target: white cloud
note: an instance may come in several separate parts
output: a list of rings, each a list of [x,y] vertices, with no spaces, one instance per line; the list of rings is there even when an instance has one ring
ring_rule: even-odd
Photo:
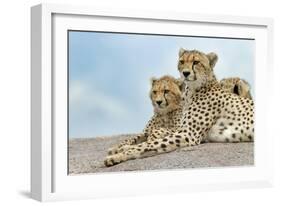
[[[71,109],[72,112],[81,112],[81,110],[87,109],[88,111],[92,110],[96,110],[101,112],[105,115],[112,117],[110,118],[115,118],[119,119],[122,117],[126,117],[129,115],[126,109],[125,104],[120,101],[120,99],[113,98],[113,97],[102,92],[97,89],[92,85],[91,86],[86,83],[79,81],[72,81],[70,87],[69,102]]]

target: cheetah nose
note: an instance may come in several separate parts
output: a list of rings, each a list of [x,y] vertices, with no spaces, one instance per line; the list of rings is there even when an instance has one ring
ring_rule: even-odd
[[[183,74],[186,78],[190,75],[190,72],[188,71],[184,71]]]
[[[163,101],[156,101],[156,103],[160,106],[162,102]]]

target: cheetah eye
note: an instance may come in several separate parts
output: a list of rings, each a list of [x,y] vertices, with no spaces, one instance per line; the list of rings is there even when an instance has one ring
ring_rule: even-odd
[[[180,62],[179,60],[180,64],[184,64],[184,60],[180,60]]]
[[[193,64],[195,65],[197,65],[201,62],[199,61],[194,61]]]
[[[169,90],[164,90],[164,94],[168,94],[169,92]]]
[[[153,94],[156,94],[158,92],[154,90],[153,92],[152,90]]]

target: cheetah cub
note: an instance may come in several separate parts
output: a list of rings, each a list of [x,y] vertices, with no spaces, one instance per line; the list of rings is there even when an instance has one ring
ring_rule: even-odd
[[[116,160],[110,156],[112,155],[120,153],[125,155],[126,150],[133,148],[140,153],[146,156],[150,153],[150,154],[158,152],[155,150],[151,150],[149,145],[158,143],[157,139],[162,138],[174,132],[180,124],[180,118],[182,113],[181,98],[181,92],[180,88],[182,84],[182,82],[170,76],[164,76],[158,79],[154,78],[151,79],[151,89],[149,94],[152,104],[154,108],[154,114],[150,120],[141,134],[133,138],[128,139],[113,147],[108,150],[108,156],[105,161],[105,166],[110,166],[119,163],[124,159]],[[133,158],[139,157],[138,155]]]
[[[247,98],[252,99],[252,96],[250,92],[250,87],[249,83],[245,80],[242,79],[238,77],[233,77],[231,78],[225,78],[220,81],[220,84],[223,90],[233,93],[242,97],[243,97]]]

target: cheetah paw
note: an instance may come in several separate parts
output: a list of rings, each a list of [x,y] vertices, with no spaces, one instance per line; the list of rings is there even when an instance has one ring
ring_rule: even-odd
[[[104,161],[104,165],[108,167],[113,166],[122,162],[123,161],[122,159],[122,155],[118,154],[114,154],[116,155],[107,156],[105,160]]]

